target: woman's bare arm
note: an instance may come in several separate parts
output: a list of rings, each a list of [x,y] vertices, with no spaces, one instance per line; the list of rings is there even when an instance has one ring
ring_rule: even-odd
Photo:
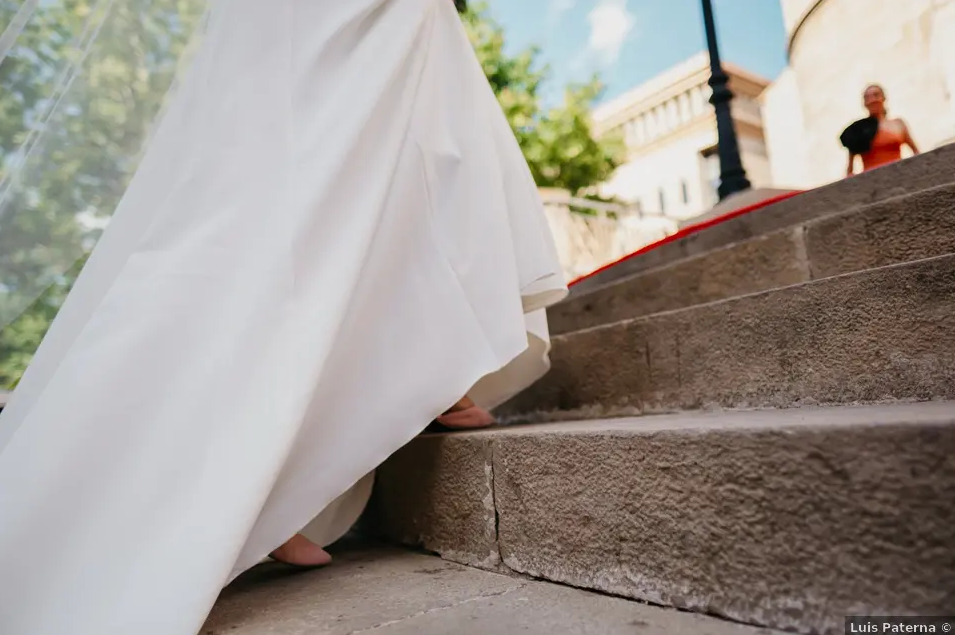
[[[903,129],[904,137],[904,143],[908,145],[914,155],[919,154],[919,150],[916,145],[910,133],[909,129],[907,125],[904,121],[900,120]]]

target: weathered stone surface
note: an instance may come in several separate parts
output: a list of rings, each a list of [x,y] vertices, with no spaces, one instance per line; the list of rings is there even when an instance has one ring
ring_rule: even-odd
[[[676,261],[814,219],[894,197],[955,182],[955,143],[893,164],[812,190],[756,211],[725,221],[627,260],[607,270],[580,282],[571,288],[571,298],[635,273],[667,265]]]
[[[507,427],[494,430],[444,436],[446,443],[415,439],[423,454],[447,452],[456,444],[487,443],[492,447],[494,496],[500,551],[505,565],[516,572],[647,601],[726,616],[734,620],[809,633],[841,634],[845,614],[945,614],[955,604],[955,525],[951,501],[955,499],[955,402],[681,414],[586,422]],[[473,467],[468,479],[483,484],[486,472]],[[470,520],[457,529],[469,531]]]
[[[869,402],[893,399],[955,398],[955,256],[946,256],[820,280],[810,283],[575,332],[553,338],[552,369],[541,381],[500,408],[499,415],[510,420],[548,420],[610,416],[711,407],[784,407],[803,404]]]
[[[385,627],[431,611],[450,608],[461,603],[515,591],[526,583],[518,579],[479,571],[424,555],[384,548],[350,548],[344,552],[331,550],[335,558],[333,565],[321,570],[296,572],[276,563],[260,565],[239,578],[223,591],[206,625],[200,633],[206,635],[311,635],[316,633],[342,635]]]
[[[650,606],[641,603],[547,583],[502,576],[443,561],[435,557],[391,549],[367,546],[336,553],[336,563],[324,570],[296,574],[278,565],[261,565],[238,580],[223,593],[201,635],[355,635],[368,632],[383,635],[476,635],[524,633],[532,635],[766,635],[774,632],[706,616]]]
[[[816,412],[806,416],[818,424],[758,421],[759,415],[747,413],[751,426],[678,426],[641,430],[646,421],[633,420],[631,431],[562,433],[558,427],[549,432],[508,437],[496,449],[495,477],[502,553],[506,566],[531,575],[775,627],[842,634],[844,615],[858,612],[874,614],[930,614],[950,609],[955,598],[955,533],[951,503],[955,498],[955,406],[933,404],[921,425],[902,418],[890,425],[862,426],[857,415],[848,410],[849,425]]]
[[[492,460],[489,438],[471,437],[453,441],[444,435],[423,436],[397,452],[377,471],[374,494],[362,522],[362,527],[374,532],[377,527],[386,528],[386,538],[408,545],[419,546],[458,562],[494,571],[500,563],[496,540],[496,523],[493,511]]]
[[[555,335],[627,319],[767,290],[830,276],[937,256],[955,252],[955,185],[947,185],[833,215],[748,240],[623,278],[584,294],[577,294],[548,310],[551,333]]]
[[[811,263],[813,277],[817,278],[877,267],[955,252],[955,186],[945,186],[923,191],[907,197],[896,198],[849,213],[821,219],[808,225],[806,232],[807,253]]]
[[[801,226],[757,238],[680,261],[669,266],[650,270],[595,290],[589,294],[576,296],[547,310],[551,333],[555,335],[639,316],[686,307],[722,299],[808,281],[810,276]]]

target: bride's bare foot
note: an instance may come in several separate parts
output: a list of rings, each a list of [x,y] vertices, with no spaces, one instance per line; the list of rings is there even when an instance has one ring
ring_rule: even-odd
[[[463,397],[450,409],[436,419],[438,423],[448,428],[459,429],[474,429],[487,427],[495,423],[493,416],[486,410],[477,406],[469,397]]]
[[[284,544],[270,554],[270,558],[284,564],[308,568],[321,567],[331,563],[332,557],[326,551],[300,534],[296,534]]]

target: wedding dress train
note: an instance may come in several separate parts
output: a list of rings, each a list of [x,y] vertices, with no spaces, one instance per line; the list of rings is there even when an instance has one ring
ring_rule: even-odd
[[[566,289],[536,188],[450,0],[217,0],[201,45],[122,202],[5,411],[0,415],[0,634],[9,635],[195,635],[222,586],[305,526],[309,537],[326,545],[347,530],[367,502],[373,469],[466,393],[484,407],[495,407],[546,372],[548,339],[544,308],[565,296]]]

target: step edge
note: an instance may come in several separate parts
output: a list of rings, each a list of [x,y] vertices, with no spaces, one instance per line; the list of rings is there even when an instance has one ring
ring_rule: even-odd
[[[955,144],[948,144],[934,149],[890,166],[885,166],[878,171],[872,171],[851,177],[857,179],[883,180],[886,168],[892,172],[910,170],[918,171],[918,164],[945,160],[950,153],[955,159]],[[840,179],[806,191],[797,196],[768,205],[765,209],[792,204],[797,199],[808,197],[824,199],[832,196],[836,188],[847,187],[843,184],[853,179]],[[855,210],[872,203],[888,200],[891,196],[876,201],[864,202],[857,202],[841,210],[842,212]],[[955,184],[955,178],[940,182],[917,191],[922,191],[936,187]],[[592,283],[594,289],[604,287],[596,280]],[[578,297],[572,287],[570,297]],[[804,222],[820,217],[814,217],[798,222]],[[691,234],[683,238],[689,238],[697,234]],[[582,290],[581,295],[590,291]],[[780,227],[780,230],[792,225]],[[701,231],[712,229],[709,227]],[[606,284],[611,284],[609,279]]]
[[[844,218],[869,212],[882,206],[895,205],[905,200],[921,197],[930,192],[951,191],[955,196],[955,181],[952,182],[894,196],[870,203],[804,220],[793,224],[775,229],[769,232],[722,245],[709,250],[683,257],[667,263],[647,268],[577,294],[572,294],[550,308],[556,309],[565,303],[581,300],[599,292],[610,290],[646,275],[656,274],[667,271],[686,263],[695,261],[722,251],[729,251],[742,245],[751,244],[757,241],[789,232],[805,231],[814,226],[840,218]]]
[[[955,251],[949,253],[876,267],[837,274],[797,283],[720,299],[680,308],[666,310],[644,315],[632,317],[556,334],[550,338],[553,343],[579,334],[595,332],[602,329],[607,329],[677,314],[728,303],[744,301],[753,298],[809,286],[829,284],[837,280],[851,277],[872,275],[884,271],[913,267],[937,261],[955,258]]]
[[[509,424],[478,430],[445,432],[425,435],[417,438],[440,438],[453,443],[456,439],[469,442],[477,438],[489,440],[514,436],[551,436],[555,435],[576,436],[643,436],[663,433],[686,434],[704,434],[729,432],[780,431],[866,427],[931,427],[955,425],[955,401],[939,399],[930,401],[899,401],[879,403],[818,405],[787,408],[765,408],[685,411],[641,416],[611,417],[600,419],[578,419],[522,424]]]

